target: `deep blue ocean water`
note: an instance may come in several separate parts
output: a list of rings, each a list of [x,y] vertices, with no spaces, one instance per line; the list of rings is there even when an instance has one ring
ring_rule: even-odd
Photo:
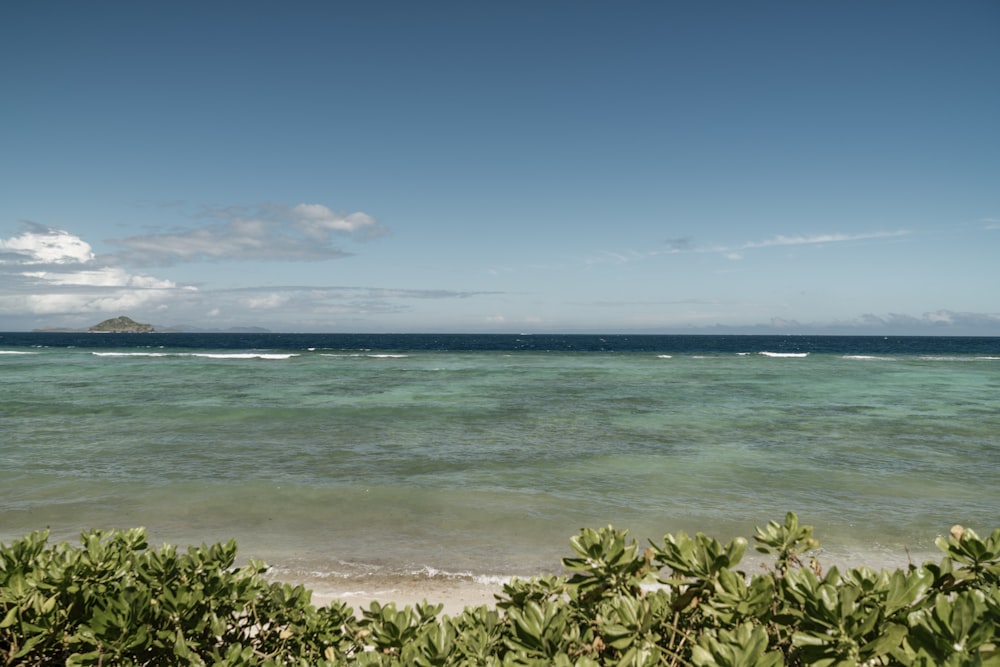
[[[377,571],[409,576],[441,571],[501,576],[556,570],[578,528],[615,524],[641,540],[680,530],[703,531],[723,539],[743,535],[790,510],[815,526],[828,558],[896,565],[933,552],[933,539],[957,522],[987,533],[1000,522],[1000,338],[781,336],[664,336],[2,333],[0,337],[0,543],[48,526],[57,539],[73,539],[82,529],[145,526],[155,542],[196,543],[238,538],[243,555],[264,559],[290,577],[350,577]]]

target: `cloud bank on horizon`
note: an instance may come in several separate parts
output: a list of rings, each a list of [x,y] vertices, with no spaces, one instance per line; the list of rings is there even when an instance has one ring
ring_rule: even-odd
[[[0,296],[0,312],[15,316],[68,316],[72,322],[122,311],[161,313],[169,309],[198,309],[213,318],[225,307],[245,312],[330,314],[361,309],[371,312],[392,311],[391,300],[462,297],[463,293],[434,290],[279,285],[207,290],[125,268],[142,266],[145,270],[185,263],[229,261],[234,263],[321,261],[351,256],[334,243],[337,235],[368,241],[389,231],[371,216],[361,212],[339,215],[320,203],[289,206],[269,203],[254,207],[233,207],[201,213],[210,222],[185,228],[109,240],[108,244],[122,249],[99,256],[87,241],[68,231],[30,223],[17,235],[0,240],[0,273],[7,288]]]
[[[762,6],[553,2],[540,6],[389,2],[370,4],[304,3],[291,8],[252,1],[235,7],[60,5],[57,13],[29,3],[0,9],[0,74],[7,102],[0,133],[0,331],[86,326],[118,314],[161,326],[264,327],[275,331],[442,332],[828,333],[1000,335],[997,252],[1000,248],[1000,88],[992,84],[1000,57],[1000,6],[980,0],[946,8],[927,2],[875,6],[851,0],[831,7],[782,2]]]
[[[59,316],[61,322],[83,323],[118,312],[166,313],[172,311],[203,312],[212,321],[225,309],[245,313],[239,323],[270,322],[276,317],[289,322],[305,314],[320,317],[405,313],[413,300],[451,300],[482,296],[476,292],[406,288],[308,285],[249,285],[226,289],[204,289],[124,267],[143,267],[142,271],[189,262],[226,261],[234,263],[324,261],[352,256],[332,243],[336,234],[369,240],[388,233],[388,229],[364,213],[336,214],[321,204],[280,205],[266,204],[256,208],[238,207],[206,213],[210,224],[109,240],[110,245],[124,249],[99,256],[88,242],[71,232],[28,223],[20,233],[0,241],[0,273],[7,288],[0,297],[0,309],[6,313],[32,317]],[[807,323],[779,318],[749,326],[735,326],[740,331],[871,333],[885,331],[907,331],[913,333],[989,332],[1000,325],[1000,314],[964,313],[942,309],[917,316],[897,313],[860,315],[851,321]],[[768,239],[707,248],[695,246],[690,239],[669,241],[667,253],[714,253],[733,261],[743,259],[747,251],[778,246],[844,243],[907,236],[908,231],[847,234],[834,233],[791,237],[779,235]],[[710,305],[695,298],[677,302],[656,302],[641,304],[648,308],[667,305]],[[503,317],[491,317],[486,324],[500,331],[509,323]],[[627,305],[618,301],[590,304],[595,309]],[[726,326],[716,325],[705,328],[724,331]],[[544,320],[533,322],[544,330]]]

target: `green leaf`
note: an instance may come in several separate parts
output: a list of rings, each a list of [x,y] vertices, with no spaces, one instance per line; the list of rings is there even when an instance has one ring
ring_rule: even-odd
[[[15,606],[8,610],[2,621],[0,621],[0,629],[1,629],[13,626],[18,620],[18,616],[19,608]]]

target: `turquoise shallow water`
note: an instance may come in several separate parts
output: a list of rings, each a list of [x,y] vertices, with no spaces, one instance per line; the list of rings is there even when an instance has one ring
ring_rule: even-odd
[[[524,350],[512,344],[428,344],[424,336],[353,340],[144,336],[56,338],[0,335],[0,540],[6,543],[32,530],[50,527],[55,538],[73,538],[82,528],[147,526],[154,541],[192,543],[237,538],[244,556],[260,557],[292,576],[356,576],[366,573],[470,572],[479,575],[527,574],[556,569],[577,529],[613,523],[644,539],[683,529],[732,538],[792,510],[814,526],[830,557],[891,563],[933,552],[932,539],[957,522],[988,532],[1000,522],[1000,340],[901,342],[894,348],[884,342],[723,337],[724,343],[667,336],[583,347],[579,341]]]

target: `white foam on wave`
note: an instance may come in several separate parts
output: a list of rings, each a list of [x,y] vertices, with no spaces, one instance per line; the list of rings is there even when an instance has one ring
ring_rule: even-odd
[[[467,571],[452,571],[428,565],[400,569],[369,563],[338,561],[333,568],[324,567],[320,569],[313,567],[299,568],[291,564],[283,566],[270,565],[267,570],[267,574],[276,577],[296,580],[304,578],[313,581],[338,582],[351,581],[389,585],[393,583],[434,580],[441,581],[468,582],[477,584],[494,586],[508,583],[517,575],[509,574],[486,574]],[[357,595],[369,595],[370,591],[357,591]]]
[[[322,571],[318,570],[304,571],[288,567],[268,566],[266,574],[278,577],[292,578],[305,577],[311,580],[326,580],[330,579],[341,580],[362,577],[369,573],[354,574],[334,571]]]
[[[355,352],[346,352],[334,353],[328,352],[324,353],[320,353],[320,356],[342,358],[363,358],[386,359],[407,358],[411,356],[410,354],[400,353],[374,353],[369,350],[363,350]]]
[[[844,355],[840,358],[847,360],[874,361],[895,361],[895,359],[891,357],[880,356],[870,355]]]
[[[666,354],[659,354],[658,356],[657,354],[657,358],[666,359],[673,359],[672,355]]]
[[[290,353],[192,353],[190,356],[202,358],[223,359],[254,359],[283,360],[299,356],[298,354]]]
[[[502,585],[510,583],[514,577],[506,575],[472,575],[472,580],[479,584],[492,585]]]
[[[0,355],[30,355],[37,354],[37,352],[21,351],[16,351],[0,350]]]
[[[467,571],[453,571],[443,570],[430,566],[424,566],[419,568],[405,572],[404,576],[420,580],[424,579],[458,581],[466,581],[486,585],[502,585],[510,582],[515,575],[483,574],[477,574]]]
[[[161,357],[172,356],[167,353],[151,352],[91,352],[92,355],[102,357]]]
[[[426,565],[413,571],[412,574],[419,577],[429,578],[450,579],[471,579],[475,576],[470,572],[451,572]]]
[[[807,357],[809,353],[784,353],[776,352],[762,351],[757,354],[764,356],[775,358],[802,358]]]
[[[923,355],[918,358],[923,361],[963,362],[980,361],[993,361],[1000,360],[1000,357],[990,356],[955,356],[933,355]]]
[[[367,599],[371,597],[384,598],[389,595],[398,594],[401,590],[394,588],[379,590],[371,591],[362,590],[352,591],[346,591],[339,593],[339,597],[342,598],[348,599],[357,597]]]
[[[155,358],[166,357],[189,357],[219,359],[254,359],[283,360],[299,356],[299,354],[291,353],[260,353],[256,352],[240,353],[178,353],[156,352],[91,352],[92,355],[102,357],[151,357]]]

